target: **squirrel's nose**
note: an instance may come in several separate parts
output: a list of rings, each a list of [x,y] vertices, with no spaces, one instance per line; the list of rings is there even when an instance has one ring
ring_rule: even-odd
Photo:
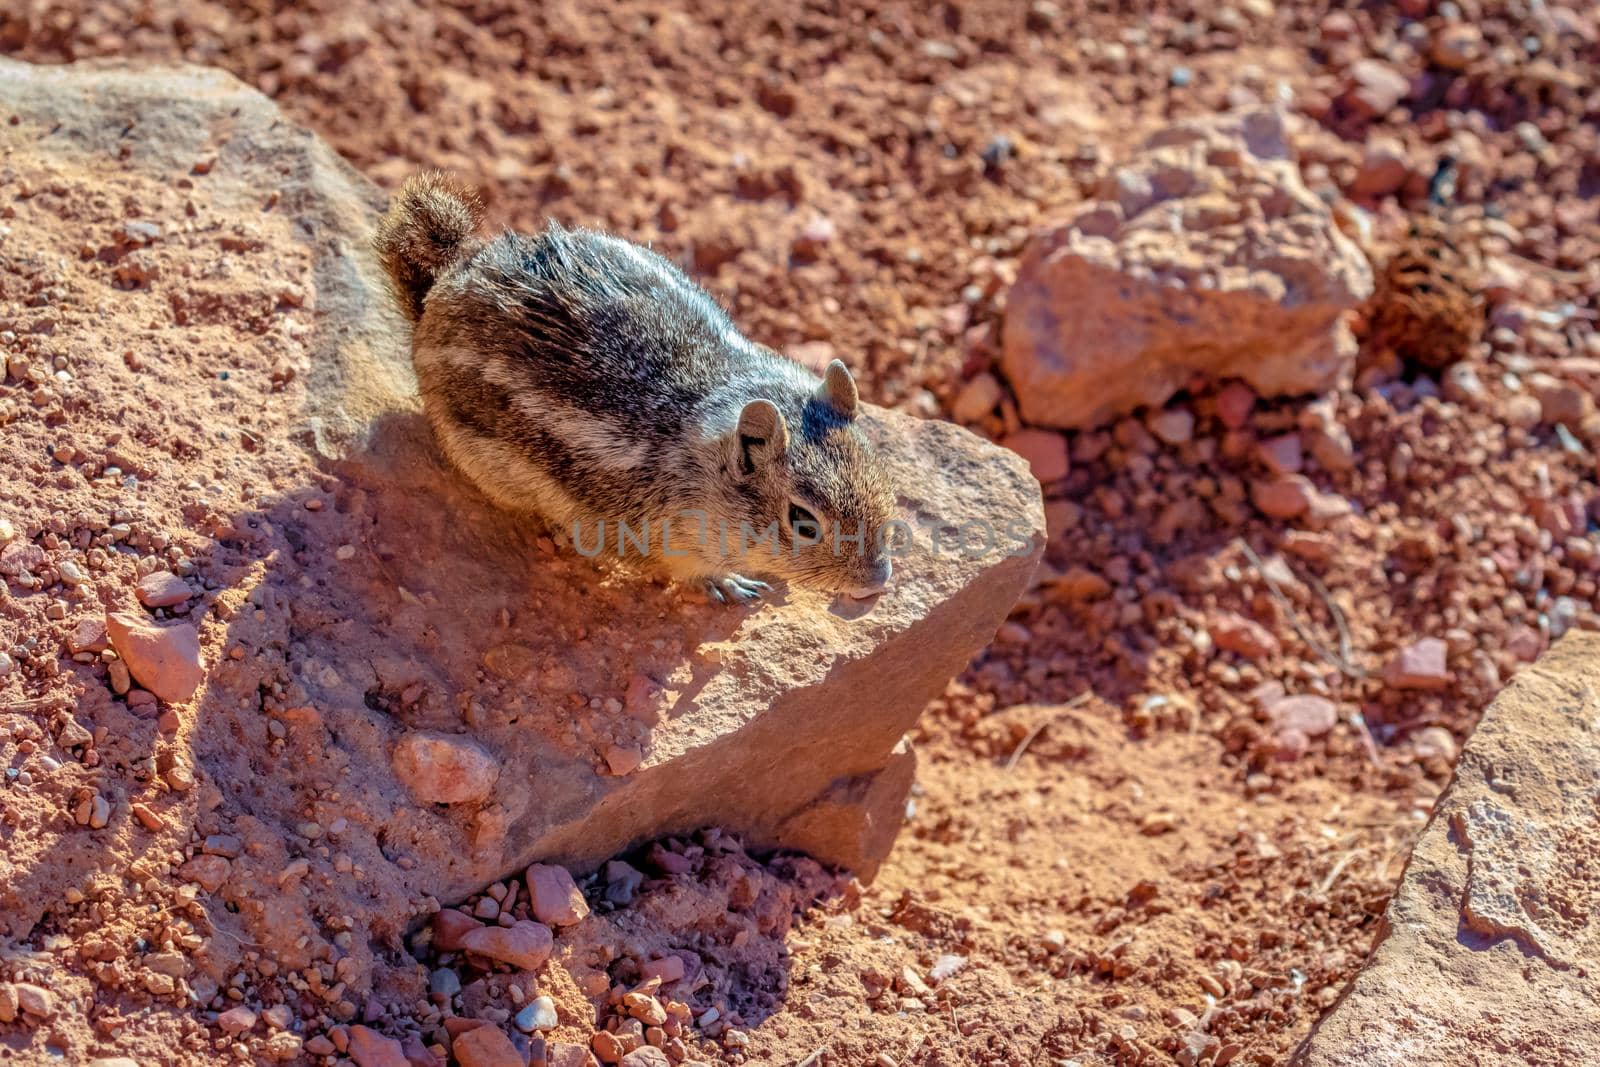
[[[849,595],[856,599],[865,599],[882,593],[885,589],[892,574],[892,561],[886,557],[874,563],[870,574],[866,583],[849,591]]]

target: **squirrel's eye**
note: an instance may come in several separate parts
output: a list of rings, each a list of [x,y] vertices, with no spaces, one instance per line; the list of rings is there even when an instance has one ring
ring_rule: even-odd
[[[816,539],[821,537],[821,524],[813,513],[796,503],[791,503],[788,512],[788,524],[792,532],[809,539]]]

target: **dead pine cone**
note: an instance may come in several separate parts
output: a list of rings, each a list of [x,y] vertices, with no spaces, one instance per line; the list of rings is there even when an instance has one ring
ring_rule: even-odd
[[[1436,373],[1470,356],[1482,337],[1485,319],[1480,260],[1473,221],[1453,219],[1445,206],[1453,182],[1454,164],[1446,159],[1430,184],[1430,212],[1413,220],[1407,236],[1386,263],[1369,306],[1369,363],[1397,361],[1406,366]]]

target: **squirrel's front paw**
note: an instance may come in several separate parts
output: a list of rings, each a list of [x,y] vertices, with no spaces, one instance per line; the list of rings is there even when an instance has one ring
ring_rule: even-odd
[[[705,578],[705,584],[711,596],[723,603],[739,603],[757,599],[765,592],[772,588],[768,583],[743,577],[737,573]]]

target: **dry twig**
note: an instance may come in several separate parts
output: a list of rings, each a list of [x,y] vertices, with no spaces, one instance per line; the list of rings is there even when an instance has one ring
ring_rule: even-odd
[[[1074,697],[1028,731],[1015,748],[1006,762],[1004,769],[1008,772],[1013,771],[1028,748],[1047,727],[1068,710],[1082,706],[1093,696],[1092,691],[1087,690]]]
[[[1366,677],[1366,672],[1350,662],[1346,650],[1348,642],[1348,630],[1343,614],[1333,603],[1325,588],[1318,583],[1319,593],[1330,612],[1340,633],[1341,648],[1338,654],[1329,650],[1303,623],[1289,598],[1267,571],[1261,557],[1244,541],[1240,539],[1239,544],[1244,555],[1261,576],[1271,594],[1284,610],[1294,631],[1312,651],[1347,677],[1357,680]]]

